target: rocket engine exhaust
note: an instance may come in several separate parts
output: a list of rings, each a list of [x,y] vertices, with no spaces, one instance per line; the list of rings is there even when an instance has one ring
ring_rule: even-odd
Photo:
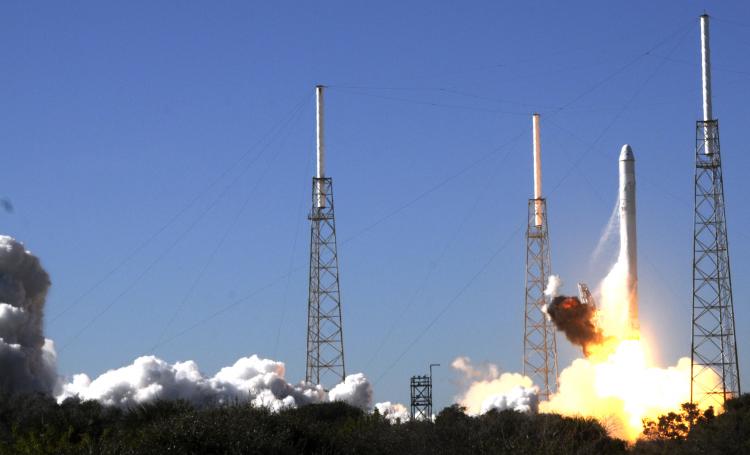
[[[638,293],[636,220],[635,171],[635,159],[631,146],[626,144],[622,147],[619,159],[619,203],[620,255],[617,261],[623,264],[627,275],[626,280],[626,286],[628,302],[628,315],[631,334],[631,338],[638,338],[639,327],[638,314]]]

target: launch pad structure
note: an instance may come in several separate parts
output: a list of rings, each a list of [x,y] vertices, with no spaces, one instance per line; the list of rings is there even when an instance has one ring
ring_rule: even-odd
[[[556,329],[543,310],[546,303],[544,291],[551,273],[551,267],[546,200],[542,196],[541,173],[541,151],[539,121],[539,114],[534,114],[532,118],[534,170],[534,198],[528,201],[528,222],[526,234],[526,260],[524,338],[523,374],[531,378],[540,388],[540,399],[548,400],[551,393],[555,393],[557,386],[557,360]]]
[[[335,220],[334,212],[332,179],[325,176],[325,164],[323,126],[323,86],[316,86],[316,114],[317,157],[316,174],[312,182],[312,206],[309,218],[311,223],[307,339],[306,372],[305,381],[316,384],[336,384],[344,381],[345,375],[344,351]]]
[[[410,416],[411,420],[432,420],[433,414],[433,384],[432,377],[433,379],[432,369],[440,364],[429,364],[429,375],[418,376],[412,376],[410,380]]]
[[[703,407],[712,406],[722,408],[726,400],[740,395],[740,385],[730,267],[718,122],[712,114],[709,32],[709,17],[705,14],[700,18],[701,28],[703,102],[703,120],[696,122],[696,134],[694,212],[692,326],[691,361],[691,401]]]

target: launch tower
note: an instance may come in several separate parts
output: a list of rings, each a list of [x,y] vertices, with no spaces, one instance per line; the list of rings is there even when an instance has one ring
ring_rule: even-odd
[[[546,303],[544,291],[551,272],[546,202],[542,195],[540,130],[538,114],[534,114],[532,119],[533,133],[534,191],[534,198],[528,201],[528,224],[526,234],[526,268],[525,291],[524,342],[523,373],[532,379],[540,388],[540,399],[545,400],[549,399],[550,394],[555,392],[557,381],[557,360],[556,337],[554,325],[547,317],[543,309]]]
[[[696,123],[696,153],[694,207],[693,280],[691,368],[691,402],[704,406],[723,407],[725,400],[740,395],[740,386],[730,268],[719,138],[718,120],[713,118],[711,100],[711,82],[709,32],[709,17],[703,14],[700,18],[701,31],[703,105],[703,119]]]
[[[323,85],[316,87],[316,114],[317,157],[316,174],[312,181],[312,207],[309,217],[311,224],[311,239],[309,273],[306,375],[306,381],[316,384],[335,384],[343,381],[345,377],[345,370],[338,265],[332,183],[332,179],[325,176],[324,156]]]

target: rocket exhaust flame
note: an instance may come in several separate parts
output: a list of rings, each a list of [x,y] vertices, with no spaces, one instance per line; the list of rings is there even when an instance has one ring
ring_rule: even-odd
[[[619,163],[619,194],[616,215],[619,219],[620,249],[616,262],[596,290],[597,305],[584,304],[576,297],[556,296],[561,283],[559,277],[551,275],[545,293],[550,300],[546,310],[550,318],[571,342],[582,347],[585,356],[575,360],[560,373],[557,392],[547,401],[539,402],[539,412],[550,412],[574,416],[594,417],[605,423],[614,436],[633,441],[642,433],[643,419],[655,419],[660,415],[679,410],[681,404],[690,400],[690,358],[682,358],[673,366],[662,368],[653,365],[649,356],[651,346],[640,335],[638,318],[637,270],[635,208],[635,165],[632,149],[626,145],[621,152]],[[530,389],[531,378],[498,372],[491,378],[473,381],[461,397],[461,403],[470,409],[481,410],[486,403],[506,402]],[[492,378],[506,378],[502,385],[492,382]]]
[[[571,318],[582,337],[570,339],[568,325],[564,330],[571,342],[590,340],[590,344],[576,343],[583,346],[587,358],[576,360],[560,374],[558,393],[539,406],[542,411],[595,417],[610,422],[615,435],[633,441],[641,434],[643,419],[655,417],[679,409],[680,404],[689,401],[690,358],[681,358],[675,367],[659,368],[649,363],[649,346],[640,336],[638,316],[637,259],[635,185],[635,160],[631,147],[624,145],[619,158],[619,191],[618,204],[620,249],[617,261],[599,287],[599,309],[584,305],[574,298],[555,299],[549,306],[548,312],[553,320],[562,314]]]

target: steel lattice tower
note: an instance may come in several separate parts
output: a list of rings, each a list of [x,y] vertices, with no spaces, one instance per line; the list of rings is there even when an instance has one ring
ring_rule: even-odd
[[[723,407],[725,400],[740,395],[740,385],[730,267],[719,138],[718,120],[712,119],[710,69],[710,57],[708,35],[708,15],[702,15],[701,19],[704,120],[696,122],[696,152],[694,209],[692,334],[691,357],[691,402],[704,406]]]
[[[432,381],[431,376],[412,376],[410,382],[411,400],[410,398],[411,409],[410,414],[412,420],[431,420],[432,412]]]
[[[432,387],[433,383],[433,368],[441,365],[434,363],[429,365],[429,376],[412,376],[410,382],[410,390],[411,400],[410,398],[411,409],[410,416],[412,420],[428,420],[432,421],[433,415]]]
[[[345,369],[337,250],[332,181],[331,177],[325,177],[323,130],[323,86],[316,86],[317,110],[317,172],[312,183],[312,208],[310,213],[311,229],[307,338],[306,381],[317,384],[335,384],[343,381],[345,377]]]
[[[525,292],[524,343],[523,372],[540,388],[540,398],[546,400],[556,391],[557,377],[557,361],[556,334],[554,326],[548,318],[543,308],[546,303],[544,291],[551,272],[551,266],[547,218],[546,199],[541,197],[541,154],[540,147],[539,114],[533,114],[534,168],[535,198],[528,201],[528,225],[526,233],[526,269]]]

